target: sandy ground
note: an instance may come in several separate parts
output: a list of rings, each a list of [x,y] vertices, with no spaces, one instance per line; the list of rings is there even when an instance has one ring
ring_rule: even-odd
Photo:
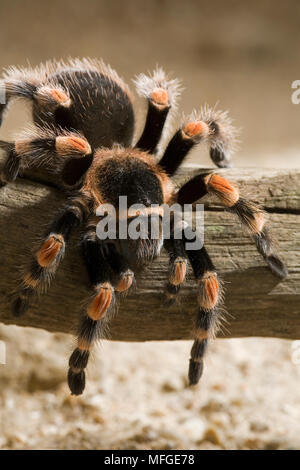
[[[0,339],[7,343],[7,365],[0,365],[0,447],[7,449],[103,449],[300,449],[300,412],[299,399],[300,365],[298,359],[299,344],[281,340],[254,339],[216,340],[208,354],[205,373],[199,386],[193,390],[186,387],[186,376],[190,346],[189,342],[133,344],[105,343],[98,349],[88,371],[88,383],[85,394],[79,398],[70,397],[66,382],[67,359],[71,350],[72,338],[65,335],[51,335],[43,331],[0,326]],[[102,57],[109,62],[129,81],[136,73],[153,69],[158,62],[183,80],[185,88],[180,107],[187,113],[206,101],[213,104],[220,99],[220,108],[229,109],[238,126],[242,128],[242,143],[234,162],[236,166],[253,166],[288,167],[299,166],[299,106],[291,104],[291,82],[299,78],[299,19],[300,5],[298,1],[282,2],[254,0],[251,5],[238,1],[218,2],[182,1],[178,0],[142,2],[136,0],[107,2],[101,0],[52,2],[3,0],[0,6],[1,67],[17,64],[26,64],[27,59],[33,64],[52,57],[85,56]],[[2,138],[10,125],[13,129],[24,124],[24,114],[18,109],[6,125]],[[207,165],[210,161],[204,152],[195,150],[189,160]]]
[[[88,384],[84,395],[78,398],[70,396],[65,379],[67,357],[72,343],[71,337],[64,335],[52,335],[42,331],[11,326],[0,328],[0,335],[7,343],[7,364],[0,366],[0,421],[1,425],[0,446],[7,449],[300,449],[300,416],[299,397],[300,363],[295,342],[266,339],[249,339],[217,340],[211,347],[207,357],[205,374],[199,386],[193,389],[186,387],[186,375],[190,342],[130,344],[106,342],[96,351],[88,373]]]

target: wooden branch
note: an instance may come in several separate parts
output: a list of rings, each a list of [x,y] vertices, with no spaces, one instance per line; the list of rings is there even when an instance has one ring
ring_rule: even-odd
[[[270,223],[274,237],[278,242],[278,250],[290,270],[288,278],[281,282],[269,272],[251,240],[242,230],[236,218],[222,210],[215,201],[208,202],[205,218],[205,242],[216,266],[225,281],[226,293],[225,307],[229,314],[224,335],[228,337],[255,336],[267,336],[289,338],[300,338],[299,231],[300,211],[299,170],[236,169],[217,171],[233,181],[237,181],[243,194],[261,202],[270,213]],[[58,190],[48,185],[38,183],[32,179],[44,180],[42,175],[29,176],[0,190],[0,322],[41,328],[54,332],[74,333],[81,310],[80,303],[89,295],[87,277],[81,260],[75,235],[49,292],[36,301],[25,316],[15,320],[10,313],[9,292],[16,286],[19,268],[27,254],[32,248],[32,241],[42,235],[53,214],[62,205],[64,197]],[[111,324],[111,336],[113,340],[133,341],[190,339],[196,305],[196,286],[191,274],[182,289],[179,304],[167,309],[163,304],[162,299],[168,267],[168,257],[164,254],[138,278],[136,287],[121,302],[116,315]],[[190,175],[200,171],[199,167],[183,168],[177,179],[183,181]]]

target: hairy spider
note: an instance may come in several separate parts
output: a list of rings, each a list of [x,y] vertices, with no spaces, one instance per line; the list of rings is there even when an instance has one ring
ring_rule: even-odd
[[[30,267],[14,297],[12,309],[15,316],[24,314],[33,296],[46,290],[64,254],[72,229],[82,225],[81,249],[91,284],[91,295],[82,314],[78,332],[77,346],[69,360],[68,382],[72,394],[80,395],[85,387],[85,372],[93,343],[104,336],[116,296],[130,288],[136,271],[158,255],[163,244],[170,257],[170,272],[166,289],[169,302],[174,300],[185,278],[188,259],[198,282],[198,305],[189,370],[189,380],[192,385],[198,382],[203,370],[203,357],[210,337],[214,334],[220,317],[221,285],[213,263],[204,246],[196,250],[186,249],[184,232],[181,239],[175,238],[172,231],[170,239],[163,240],[163,232],[156,238],[101,240],[96,236],[96,208],[107,202],[117,208],[119,196],[127,196],[129,205],[140,203],[146,206],[145,218],[155,214],[161,218],[160,206],[176,202],[181,205],[197,201],[208,193],[216,195],[227,210],[236,214],[249,231],[258,249],[273,272],[280,277],[286,277],[287,271],[275,253],[265,225],[265,215],[257,205],[239,196],[238,188],[214,172],[195,176],[178,189],[171,179],[191,149],[200,142],[207,142],[213,162],[220,167],[229,166],[235,131],[227,114],[205,106],[200,111],[185,119],[166,147],[160,159],[155,156],[169,112],[175,109],[180,89],[178,80],[169,79],[161,69],[156,69],[152,75],[139,75],[135,81],[138,94],[146,98],[148,102],[147,116],[143,132],[137,143],[133,145],[135,121],[131,95],[128,88],[114,70],[97,60],[77,59],[66,62],[49,62],[36,68],[11,68],[4,75],[1,86],[6,93],[6,103],[0,105],[1,120],[9,102],[15,98],[24,98],[32,102],[34,126],[18,136],[14,143],[1,141],[1,146],[8,154],[1,176],[2,185],[15,180],[21,168],[28,165],[43,165],[60,176],[61,187],[67,191],[68,200],[51,224],[38,251],[32,255]],[[127,212],[126,217],[133,219],[138,213]]]

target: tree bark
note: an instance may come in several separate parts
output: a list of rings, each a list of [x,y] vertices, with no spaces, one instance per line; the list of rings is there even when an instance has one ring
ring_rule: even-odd
[[[227,337],[262,336],[289,338],[300,338],[299,232],[300,210],[299,170],[243,169],[217,170],[230,180],[238,183],[241,194],[261,203],[269,214],[269,223],[278,251],[289,269],[289,276],[282,282],[270,273],[251,239],[241,228],[237,218],[223,210],[215,200],[206,199],[205,224],[205,244],[225,284],[225,308],[228,313],[225,317],[227,321],[219,335]],[[81,304],[89,295],[87,276],[78,250],[78,234],[74,234],[49,292],[34,302],[25,316],[15,320],[10,311],[9,293],[18,285],[19,272],[28,259],[28,254],[39,240],[52,217],[63,204],[64,195],[41,175],[31,173],[0,190],[0,322],[41,328],[54,332],[74,333],[82,310]],[[161,257],[149,266],[136,280],[136,287],[131,289],[126,298],[121,298],[111,325],[110,334],[112,340],[134,341],[191,339],[193,324],[196,306],[196,285],[191,272],[181,291],[178,304],[167,308],[162,301],[168,270],[168,259],[164,252]],[[193,166],[183,168],[176,178],[178,182],[186,180],[188,176],[207,169]]]

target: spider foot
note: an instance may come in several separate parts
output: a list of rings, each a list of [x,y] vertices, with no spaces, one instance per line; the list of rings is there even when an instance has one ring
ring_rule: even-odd
[[[77,396],[82,394],[85,388],[85,374],[84,370],[78,370],[78,371],[71,368],[69,368],[68,373],[68,383],[71,393],[71,395],[75,395]]]

